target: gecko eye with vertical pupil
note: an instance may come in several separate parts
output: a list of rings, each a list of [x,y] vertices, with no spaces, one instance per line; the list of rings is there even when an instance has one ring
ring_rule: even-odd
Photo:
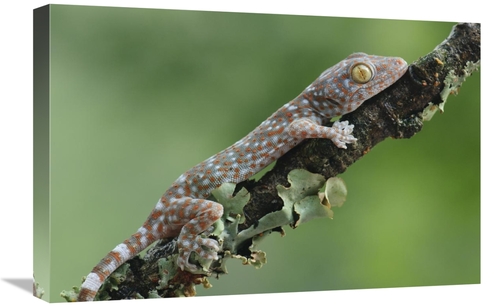
[[[357,83],[362,84],[369,82],[373,77],[373,72],[371,67],[365,64],[361,63],[360,63],[353,66],[350,73],[351,75],[351,79]]]

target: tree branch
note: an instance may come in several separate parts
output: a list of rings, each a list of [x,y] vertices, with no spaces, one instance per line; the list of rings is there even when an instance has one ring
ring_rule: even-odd
[[[250,192],[250,200],[244,207],[245,221],[239,225],[238,232],[256,226],[261,218],[272,212],[279,211],[283,206],[283,201],[278,195],[276,186],[289,186],[287,179],[289,172],[295,169],[304,169],[310,172],[320,174],[326,178],[333,177],[345,171],[349,166],[368,153],[377,144],[387,138],[410,138],[422,129],[424,120],[433,111],[437,110],[445,101],[448,93],[455,93],[461,83],[479,65],[480,55],[480,24],[462,23],[454,26],[449,36],[431,52],[410,65],[406,74],[391,87],[365,102],[354,112],[343,116],[342,120],[346,120],[355,125],[354,135],[359,141],[345,149],[338,149],[330,140],[320,139],[312,139],[304,141],[278,160],[272,170],[268,172],[258,181],[249,180],[238,184],[236,190],[244,188]],[[158,264],[159,260],[177,252],[175,240],[169,239],[160,241],[148,251],[143,260],[137,257],[129,261],[130,267],[125,280],[119,284],[118,290],[109,292],[112,299],[122,299],[130,297],[134,292],[146,296],[149,291],[156,289],[162,277]],[[170,279],[169,286],[157,292],[159,297],[186,296],[195,295],[194,284],[206,284],[206,275],[177,271],[174,277]],[[246,242],[238,248],[237,253],[248,258],[252,252],[248,248],[252,242]],[[220,268],[212,267],[215,273],[223,273]],[[275,231],[282,231],[279,226]]]
[[[248,227],[270,212],[277,210],[281,207],[282,203],[276,192],[276,185],[288,185],[287,174],[294,169],[305,169],[311,172],[320,174],[327,178],[333,177],[343,172],[352,164],[368,153],[377,144],[387,138],[410,138],[421,130],[423,126],[423,114],[430,102],[436,106],[443,102],[441,94],[444,90],[446,77],[454,72],[459,77],[464,75],[469,62],[478,63],[480,59],[480,24],[463,23],[455,25],[450,35],[431,52],[410,65],[407,73],[392,86],[364,103],[356,111],[342,117],[342,120],[347,120],[355,126],[355,136],[358,140],[356,144],[345,149],[340,149],[333,145],[331,141],[323,139],[312,139],[304,141],[278,160],[274,168],[263,176],[258,182],[246,182],[239,184],[250,191],[252,195],[250,203],[245,206],[246,220],[244,226]]]

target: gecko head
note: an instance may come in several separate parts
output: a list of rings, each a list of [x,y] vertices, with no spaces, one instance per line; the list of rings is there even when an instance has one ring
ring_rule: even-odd
[[[347,113],[353,111],[365,101],[382,91],[391,85],[404,75],[408,67],[404,59],[397,57],[389,57],[370,55],[363,53],[354,53],[334,66],[323,72],[306,90],[317,99],[323,99],[333,104],[337,110],[338,115]]]

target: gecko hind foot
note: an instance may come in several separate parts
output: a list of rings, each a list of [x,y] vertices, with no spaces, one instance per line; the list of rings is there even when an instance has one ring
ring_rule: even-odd
[[[200,258],[207,260],[217,260],[218,258],[217,252],[219,251],[219,245],[217,241],[213,239],[208,238],[204,238],[200,236],[196,236],[190,240],[182,240],[178,242],[179,246],[179,256],[177,260],[177,264],[182,270],[186,270],[192,272],[200,271],[199,267],[189,262],[189,259],[192,252],[196,253]]]

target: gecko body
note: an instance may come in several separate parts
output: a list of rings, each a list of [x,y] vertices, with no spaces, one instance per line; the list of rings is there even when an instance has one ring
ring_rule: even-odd
[[[177,264],[183,270],[194,272],[198,270],[197,266],[189,261],[190,254],[194,252],[203,259],[216,260],[219,247],[217,241],[199,235],[207,230],[222,216],[223,208],[219,203],[207,200],[212,190],[227,182],[238,183],[247,179],[280,157],[303,140],[309,138],[330,138],[338,148],[346,148],[346,144],[354,143],[356,139],[352,134],[354,126],[345,121],[337,121],[330,127],[326,126],[332,118],[354,111],[366,100],[387,88],[402,76],[407,70],[407,63],[402,58],[374,56],[361,53],[354,53],[334,66],[326,70],[297,97],[280,108],[255,129],[236,143],[195,166],[180,176],[164,193],[144,223],[136,233],[110,251],[93,269],[86,278],[79,293],[78,301],[88,301],[93,300],[99,288],[107,277],[122,264],[133,257],[159,239],[173,237],[178,237],[179,254]]]

